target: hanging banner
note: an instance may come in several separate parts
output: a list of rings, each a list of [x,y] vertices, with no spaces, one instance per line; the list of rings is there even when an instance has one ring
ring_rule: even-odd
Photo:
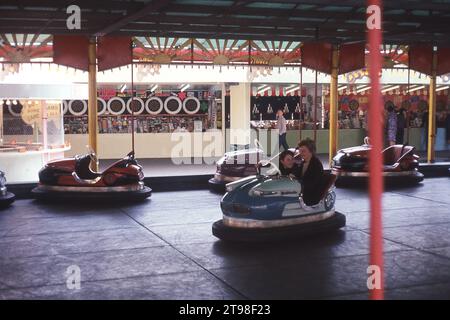
[[[308,68],[329,74],[331,73],[332,61],[332,45],[328,43],[311,42],[309,43],[304,43],[301,49],[301,57],[302,65]]]
[[[53,62],[56,64],[62,65],[86,71],[88,71],[88,53],[89,39],[87,36],[77,35],[53,35]]]
[[[131,37],[117,36],[104,36],[98,38],[97,49],[98,71],[102,71],[126,65],[131,64],[132,58],[132,51],[131,49],[132,41]]]
[[[432,71],[432,53],[433,47],[430,45],[426,45],[420,44],[422,45],[411,45],[409,48],[409,68],[420,72],[425,74],[430,75]]]
[[[449,60],[450,54],[450,47],[438,47],[437,56],[437,67],[436,71],[438,76],[450,73],[450,58]]]
[[[365,68],[365,43],[353,43],[349,44],[341,44],[339,52],[339,74],[342,74],[361,69]]]

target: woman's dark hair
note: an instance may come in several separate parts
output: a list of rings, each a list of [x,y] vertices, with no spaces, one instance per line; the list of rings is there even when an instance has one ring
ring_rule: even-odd
[[[315,143],[312,139],[308,138],[306,138],[298,143],[298,148],[305,146],[314,156],[316,153],[316,147]]]
[[[281,152],[279,157],[280,161],[284,161],[285,157],[289,155],[293,157],[294,157],[294,153],[293,152],[288,150],[283,150],[285,151]]]

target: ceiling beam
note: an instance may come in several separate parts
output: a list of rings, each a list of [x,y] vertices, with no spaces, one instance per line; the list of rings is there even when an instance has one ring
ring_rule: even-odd
[[[168,5],[172,0],[152,0],[151,2],[140,9],[120,19],[114,23],[110,24],[99,30],[95,34],[95,36],[103,36],[107,34],[111,33],[125,26],[130,23],[142,18],[152,12],[159,11],[164,7]]]

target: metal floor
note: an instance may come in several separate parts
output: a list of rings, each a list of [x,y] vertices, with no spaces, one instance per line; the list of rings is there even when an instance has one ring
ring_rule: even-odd
[[[211,235],[211,223],[221,217],[219,206],[220,196],[206,190],[153,193],[151,200],[136,205],[116,206],[59,204],[47,205],[28,200],[18,200],[9,208],[0,212],[0,299],[273,299],[367,299],[367,283],[369,205],[366,191],[337,189],[337,210],[347,215],[347,227],[341,231],[293,242],[264,245],[230,245],[219,241]],[[387,293],[387,299],[405,299],[450,298],[450,177],[425,179],[421,186],[387,191],[384,195],[384,251]],[[81,271],[81,290],[71,290],[66,287],[66,269],[73,264],[79,266]]]

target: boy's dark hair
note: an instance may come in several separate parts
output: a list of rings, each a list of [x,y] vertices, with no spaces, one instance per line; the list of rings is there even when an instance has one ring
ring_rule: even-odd
[[[284,150],[284,151],[280,153],[279,159],[280,161],[284,161],[285,157],[289,155],[293,157],[294,157],[294,153],[292,151],[288,150]]]
[[[316,147],[315,143],[312,139],[308,138],[306,138],[298,143],[298,148],[303,147],[303,146],[309,149],[309,150],[314,156],[316,153]]]
[[[394,107],[391,105],[390,104],[387,108],[387,111],[390,112],[394,111]]]

